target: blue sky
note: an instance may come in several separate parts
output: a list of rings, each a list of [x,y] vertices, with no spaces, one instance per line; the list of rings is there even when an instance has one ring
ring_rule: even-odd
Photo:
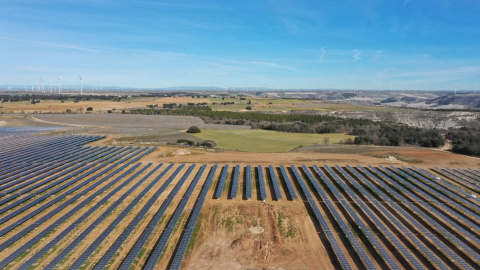
[[[23,0],[0,0],[0,84],[36,85],[42,76],[47,82],[62,77],[62,84],[79,84],[78,75],[83,75],[85,84],[104,86],[111,85],[130,87],[156,87],[179,86],[256,87],[299,89],[321,89],[328,88],[351,89],[425,89],[429,90],[465,89],[480,89],[480,0],[340,0],[336,1],[232,0],[131,1],[83,0],[45,1]]]

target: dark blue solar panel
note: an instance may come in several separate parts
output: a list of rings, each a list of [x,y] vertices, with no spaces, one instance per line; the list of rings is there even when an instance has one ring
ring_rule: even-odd
[[[187,190],[184,195],[167,225],[158,242],[151,253],[147,261],[144,266],[144,269],[154,269],[156,264],[164,250],[167,244],[167,243],[173,232],[174,228],[178,223],[182,213],[194,190],[206,167],[206,165],[203,165],[192,182]]]
[[[327,206],[327,207],[332,214],[339,225],[341,229],[346,236],[348,240],[367,268],[368,269],[376,269],[375,265],[365,249],[363,247],[358,241],[356,235],[342,218],[325,192],[321,187],[313,176],[308,168],[304,164],[302,167],[308,179]],[[330,186],[330,180],[319,170],[317,171],[324,182],[328,182]],[[340,200],[341,197],[343,199],[335,188],[332,190]],[[416,269],[421,269],[420,267]]]
[[[127,270],[131,266],[141,249],[145,244],[148,239],[153,232],[154,228],[157,226],[165,212],[180,189],[194,168],[196,164],[193,164],[182,177],[175,187],[164,202],[153,218],[149,223],[146,229],[142,233],[140,237],[136,242],[134,246],[130,251],[122,263],[119,269]]]
[[[239,176],[240,166],[238,165],[236,165],[234,169],[234,175],[233,177],[231,190],[230,194],[230,198],[236,198],[237,196],[239,181]]]
[[[247,165],[245,169],[245,198],[247,199],[251,199],[252,197],[252,188],[251,171],[251,166],[249,165]]]
[[[328,240],[334,252],[336,257],[343,269],[353,269],[351,265],[339,244],[335,236],[315,202],[315,200],[312,196],[300,174],[295,166],[291,165],[291,168],[294,175],[301,188],[302,191],[307,199],[309,204],[313,211],[317,221],[319,222],[321,228]]]
[[[198,198],[186,227],[185,231],[181,239],[177,249],[175,253],[171,264],[169,269],[179,269],[191,238],[202,207],[206,197],[206,195],[212,183],[213,178],[218,165],[214,165],[211,170],[209,175],[200,194],[199,194]]]
[[[292,184],[290,180],[290,178],[287,173],[283,165],[281,165],[280,168],[282,175],[283,178],[287,187],[287,188],[290,198],[294,200],[297,199],[297,196],[295,192]]]
[[[103,269],[108,266],[109,261],[113,258],[120,247],[139,224],[142,219],[144,218],[148,211],[158,199],[183,168],[186,165],[181,164],[174,172],[162,185],[149,200],[135,216],[135,217],[132,221],[110,247],[101,259],[99,260],[94,269]],[[158,176],[155,181],[163,178],[170,168],[174,166],[173,164],[170,164],[168,168]]]
[[[227,176],[229,165],[225,165],[223,168],[222,173],[220,177],[218,185],[215,193],[214,198],[220,198],[224,189]]]
[[[274,189],[275,199],[278,200],[282,199],[282,196],[280,190],[278,181],[274,171],[274,167],[270,165],[269,168],[270,180],[271,178],[272,184]]]
[[[264,200],[268,197],[267,196],[265,185],[264,173],[263,172],[262,166],[259,165],[257,168],[258,176],[258,182],[260,190],[260,199]]]

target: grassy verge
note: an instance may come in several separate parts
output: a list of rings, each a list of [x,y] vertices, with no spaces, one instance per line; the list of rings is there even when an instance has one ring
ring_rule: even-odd
[[[327,137],[329,145],[338,143],[342,140],[344,141],[349,138],[354,139],[354,136],[339,133],[321,134],[306,134],[279,132],[262,130],[202,130],[202,132],[194,135],[197,137],[204,140],[211,140],[216,142],[218,147],[225,149],[249,152],[283,152],[292,150],[300,146],[308,146],[316,144],[324,144]]]

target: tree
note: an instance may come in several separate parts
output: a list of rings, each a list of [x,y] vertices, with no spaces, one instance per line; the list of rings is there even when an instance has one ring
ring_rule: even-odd
[[[93,107],[87,107],[86,111],[90,111],[89,112],[93,111]]]
[[[250,106],[248,106],[247,105],[246,110],[250,110],[248,111],[252,110],[252,107]]]
[[[187,133],[199,133],[202,131],[196,126],[191,126],[187,131]]]

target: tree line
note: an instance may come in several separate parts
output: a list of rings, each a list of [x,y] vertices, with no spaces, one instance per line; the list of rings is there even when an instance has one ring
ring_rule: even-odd
[[[356,136],[355,140],[349,142],[355,144],[368,144],[389,146],[412,145],[426,147],[438,147],[444,145],[444,141],[438,130],[416,128],[402,124],[373,121],[368,119],[364,119],[342,118],[328,115],[306,114],[283,114],[251,112],[213,111],[210,107],[206,106],[196,107],[187,107],[183,107],[174,109],[139,109],[131,110],[132,114],[184,115],[201,117],[207,123],[241,125],[247,125],[253,128],[276,131],[298,133],[345,133]]]

